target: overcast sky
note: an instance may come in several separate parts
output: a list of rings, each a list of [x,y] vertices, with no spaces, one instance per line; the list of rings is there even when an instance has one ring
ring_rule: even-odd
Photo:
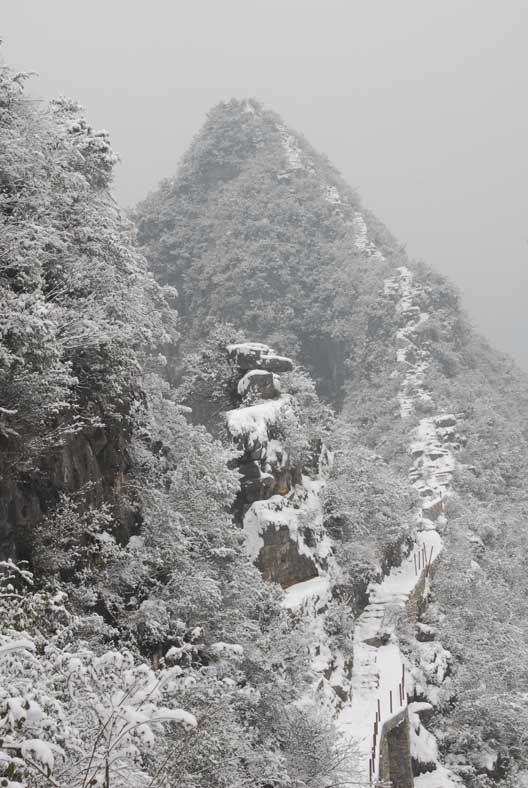
[[[127,207],[142,198],[162,177],[172,174],[209,108],[223,98],[254,96],[280,113],[288,124],[300,131],[338,167],[371,208],[406,245],[411,256],[426,260],[457,282],[475,323],[495,345],[513,354],[528,370],[528,194],[528,0],[89,0],[2,0],[0,22],[5,59],[14,65],[39,72],[32,89],[47,98],[62,93],[80,100],[94,125],[108,129],[122,158],[115,185],[118,198]]]

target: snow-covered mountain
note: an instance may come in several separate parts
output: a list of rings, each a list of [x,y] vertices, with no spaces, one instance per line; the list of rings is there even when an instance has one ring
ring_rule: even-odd
[[[315,377],[320,394],[338,409],[338,434],[347,436],[348,448],[366,447],[412,493],[414,501],[398,540],[386,533],[376,556],[353,571],[363,590],[362,608],[356,600],[352,647],[345,661],[316,641],[325,630],[314,622],[314,657],[324,685],[340,687],[330,697],[338,727],[360,753],[358,780],[391,779],[399,786],[413,779],[401,764],[410,759],[416,785],[443,786],[460,782],[481,786],[522,774],[524,760],[520,718],[527,713],[522,677],[515,667],[527,635],[522,558],[525,542],[527,436],[528,384],[525,375],[474,332],[452,284],[425,266],[408,259],[403,248],[367,209],[331,165],[276,115],[252,100],[227,102],[213,109],[173,178],[167,180],[138,207],[136,214],[140,244],[158,280],[179,289],[185,342],[196,343],[220,323],[231,324],[252,342],[269,343],[279,353],[293,354]],[[331,549],[315,574],[287,587],[285,606],[324,618],[329,601],[335,600],[349,544],[333,537]],[[251,538],[249,554],[256,559],[269,523],[288,525],[290,516],[276,495],[262,494],[245,515],[244,529],[260,536]],[[321,490],[321,512],[308,503],[313,528],[325,545],[337,518]],[[334,471],[336,490],[350,471],[342,439],[338,439]],[[342,511],[337,519],[354,533],[353,544],[360,546],[358,512]],[[370,545],[375,514],[365,515],[364,543]],[[240,429],[242,413],[232,409],[227,423]],[[391,719],[397,732],[403,708],[407,734],[391,733]],[[252,405],[243,418],[253,419],[261,405]],[[295,515],[289,526],[299,539]],[[342,561],[332,576],[332,561]],[[507,607],[509,626],[501,625]]]
[[[275,114],[251,99],[214,107],[175,174],[135,210],[137,235],[108,192],[115,158],[106,133],[93,130],[74,101],[35,102],[24,94],[24,76],[2,66],[0,80],[0,781],[5,788],[60,786],[223,788],[331,788],[338,785],[505,788],[527,784],[528,584],[524,563],[528,544],[528,380],[472,330],[452,285],[422,264],[415,263],[328,162]]]

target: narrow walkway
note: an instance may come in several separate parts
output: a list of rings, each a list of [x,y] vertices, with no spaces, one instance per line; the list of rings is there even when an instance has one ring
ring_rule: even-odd
[[[357,621],[354,633],[352,692],[351,702],[345,705],[338,716],[337,724],[346,741],[355,744],[357,758],[362,776],[374,779],[379,773],[379,739],[375,732],[375,728],[379,731],[385,722],[401,712],[407,705],[404,666],[395,631],[397,620],[403,614],[410,596],[425,578],[429,565],[436,559],[442,548],[441,538],[436,531],[428,530],[418,534],[414,549],[411,554],[380,583],[371,585],[369,604]]]

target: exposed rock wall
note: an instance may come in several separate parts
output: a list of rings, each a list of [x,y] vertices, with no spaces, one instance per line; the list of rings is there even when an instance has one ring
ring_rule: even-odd
[[[291,461],[284,445],[281,423],[284,418],[294,418],[295,403],[290,396],[281,393],[280,374],[293,369],[291,359],[276,354],[268,346],[258,343],[242,343],[228,346],[228,353],[241,372],[237,390],[241,400],[241,406],[226,413],[227,432],[241,453],[236,464],[241,475],[241,490],[237,506],[237,514],[246,534],[248,552],[267,580],[278,582],[284,587],[316,577],[318,573],[315,554],[306,546],[310,538],[300,517],[301,510],[309,495],[309,491],[303,479],[302,468]]]
[[[300,480],[300,469],[290,462],[287,453],[280,440],[281,420],[291,414],[293,405],[290,397],[281,395],[279,373],[293,370],[293,362],[288,358],[279,356],[269,347],[260,343],[241,343],[228,346],[227,351],[239,369],[240,379],[237,388],[241,403],[239,407],[227,412],[226,417],[227,432],[240,452],[237,464],[241,477],[241,493],[238,500],[237,511],[240,521],[251,504],[276,494],[285,496]]]
[[[381,731],[380,738],[379,782],[390,784],[393,788],[409,788],[413,786],[412,762],[409,756],[411,747],[410,742],[410,726],[407,708],[386,722]]]
[[[122,524],[123,533],[117,535],[124,538],[130,527],[134,515],[127,507],[121,494],[124,475],[128,467],[125,434],[117,432],[111,435],[101,428],[93,428],[67,437],[62,445],[46,452],[39,460],[38,466],[27,469],[4,468],[0,483],[0,558],[31,559],[31,532],[49,509],[57,503],[61,494],[74,494],[81,491],[86,506],[98,506],[105,500],[114,504],[118,521]]]

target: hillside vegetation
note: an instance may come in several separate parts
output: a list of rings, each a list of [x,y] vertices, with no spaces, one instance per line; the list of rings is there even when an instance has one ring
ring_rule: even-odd
[[[451,284],[423,264],[408,260],[402,247],[366,209],[334,169],[277,116],[252,100],[223,103],[212,110],[173,178],[167,180],[138,207],[135,216],[140,244],[159,283],[176,285],[181,295],[181,325],[185,327],[183,342],[194,343],[207,336],[218,321],[228,321],[252,337],[295,352],[316,379],[320,394],[339,409],[338,434],[346,437],[348,447],[362,445],[378,453],[403,478],[409,471],[408,435],[430,411],[425,397],[421,412],[400,420],[398,396],[406,368],[396,362],[401,321],[386,282],[400,265],[409,267],[420,290],[418,310],[428,317],[418,330],[416,347],[429,358],[421,387],[432,396],[439,412],[456,414],[460,443],[442,560],[436,574],[427,620],[440,631],[442,641],[451,653],[449,672],[433,722],[444,758],[472,785],[499,782],[527,767],[525,736],[528,708],[524,691],[528,625],[523,564],[526,538],[528,381],[509,359],[494,350],[475,332],[460,306],[460,297]],[[351,477],[345,456],[341,471],[338,453],[336,473],[343,472],[346,486]],[[367,530],[375,530],[376,514],[367,519]]]
[[[76,103],[63,98],[46,104],[25,95],[26,75],[0,67],[0,782],[4,788],[38,787],[333,788],[366,780],[362,739],[370,748],[371,718],[358,720],[357,678],[383,675],[377,657],[366,668],[357,655],[392,654],[409,677],[408,697],[399,689],[411,741],[404,755],[418,788],[513,786],[528,784],[528,582],[524,565],[528,541],[528,379],[475,333],[451,284],[423,264],[408,260],[404,250],[329,163],[276,115],[253,100],[223,102],[212,110],[174,176],[166,180],[126,219],[110,193],[116,157],[106,132],[93,129]]]
[[[233,524],[232,509],[240,487],[231,447],[189,420],[182,399],[166,380],[167,357],[177,358],[176,292],[156,282],[134,242],[134,228],[123,216],[109,192],[116,157],[105,133],[93,130],[76,104],[63,99],[47,105],[24,96],[25,76],[3,67],[0,71],[0,544],[0,777],[3,786],[169,785],[204,786],[323,784],[336,769],[331,721],[295,704],[310,676],[301,624],[295,628],[280,605],[280,591],[264,582],[245,554],[241,530]]]

